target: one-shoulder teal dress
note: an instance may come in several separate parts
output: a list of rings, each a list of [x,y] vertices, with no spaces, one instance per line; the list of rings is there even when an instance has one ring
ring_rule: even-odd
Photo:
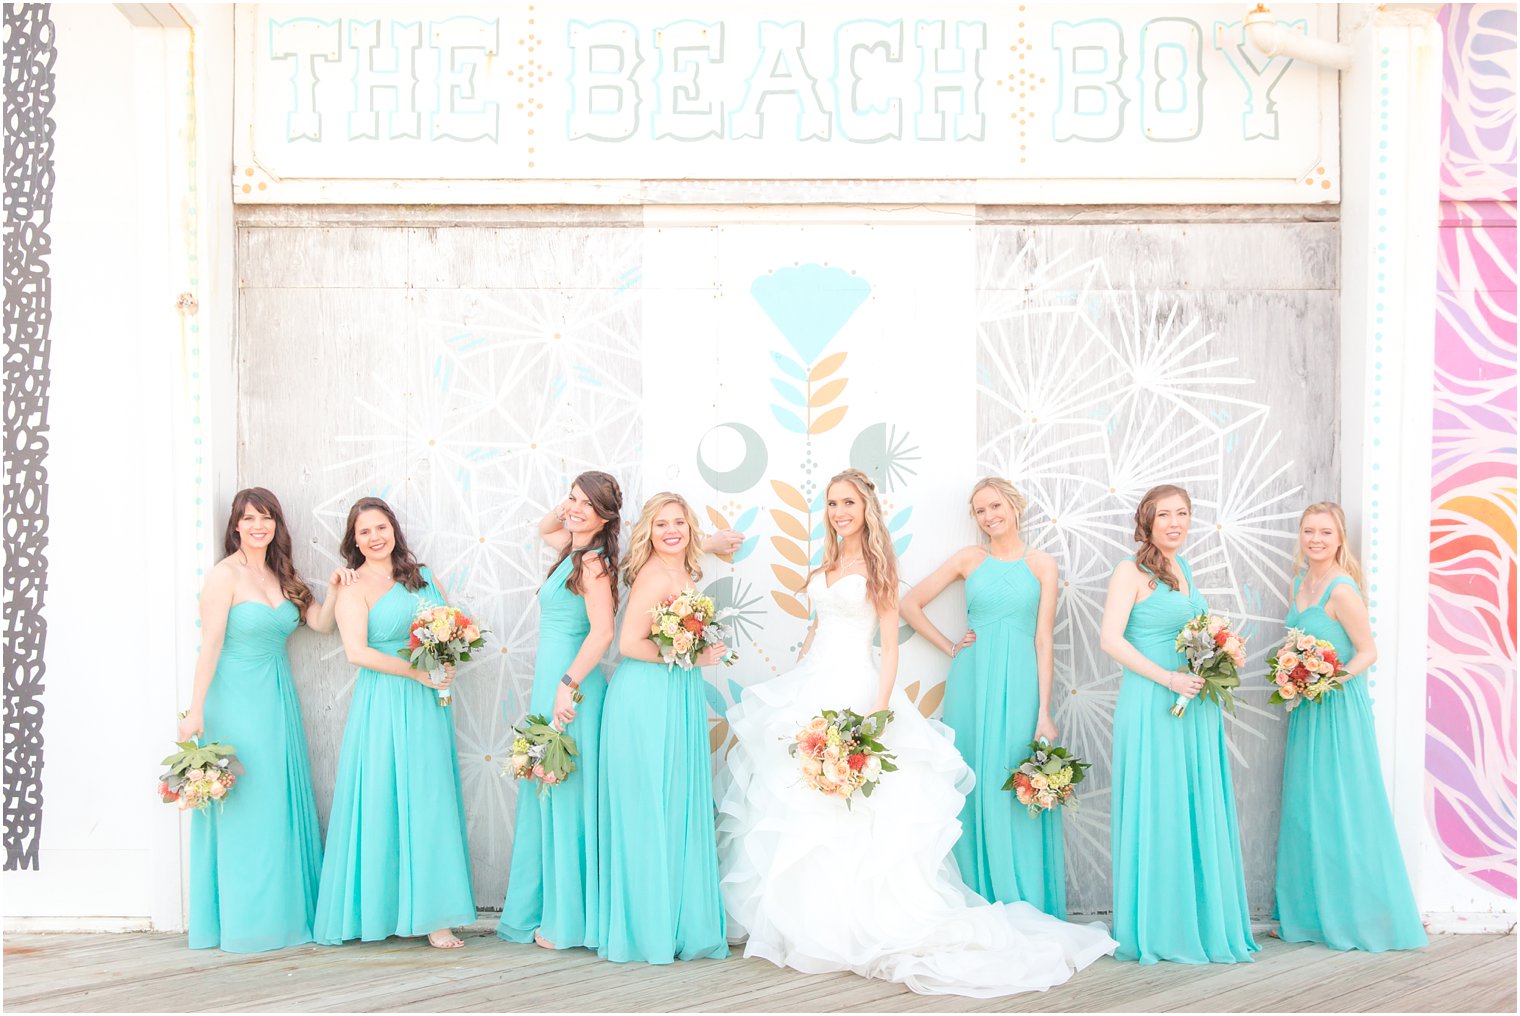
[[[476,921],[463,802],[456,751],[453,706],[439,706],[435,690],[413,679],[359,668],[344,732],[327,835],[314,937],[326,945],[352,939],[381,940],[393,935],[414,937]],[[445,604],[427,568],[422,569],[425,585],[414,593],[398,582],[369,609],[368,646],[390,656],[407,645],[412,619],[423,606]]]
[[[218,740],[233,747],[246,770],[225,800],[191,816],[189,947],[220,948],[229,952],[259,952],[313,941],[312,927],[321,863],[321,842],[302,719],[286,647],[287,639],[299,624],[299,609],[288,600],[273,609],[261,601],[235,603],[229,611],[225,638],[204,706],[205,729],[202,744]]]
[[[598,899],[597,827],[600,723],[607,682],[598,666],[580,682],[583,699],[576,707],[576,717],[566,729],[578,746],[577,768],[566,782],[540,794],[535,783],[519,782],[515,830],[507,890],[496,934],[512,942],[532,942],[535,929],[557,948],[597,947]],[[567,556],[541,586],[537,595],[540,612],[538,644],[529,712],[551,717],[560,682],[590,631],[590,624],[584,599],[565,587],[574,559]]]
[[[1283,798],[1277,856],[1276,905],[1280,937],[1287,941],[1321,943],[1338,950],[1360,949],[1371,952],[1417,948],[1428,944],[1400,849],[1379,763],[1371,702],[1363,675],[1358,675],[1315,703],[1302,703],[1289,714],[1283,776]],[[1356,585],[1347,575],[1331,580],[1319,602],[1298,611],[1299,578],[1295,578],[1286,626],[1331,643],[1343,665],[1356,653],[1346,629],[1324,610],[1336,585]]]
[[[955,654],[946,685],[942,720],[955,731],[955,745],[977,778],[960,815],[962,832],[953,852],[965,884],[989,902],[1026,902],[1064,921],[1066,912],[1064,845],[1059,808],[1033,819],[1012,793],[1001,790],[1010,769],[1027,756],[1038,719],[1039,692],[1034,640],[1041,592],[1039,581],[1029,567],[1025,557],[1006,562],[989,555],[966,578],[967,625],[976,633],[976,642]]]
[[[702,671],[624,658],[615,672],[606,697],[601,740],[599,954],[611,960],[667,964],[676,959],[722,958],[729,954],[717,856],[707,702]]]
[[[1208,698],[1194,697],[1181,718],[1170,714],[1177,694],[1141,675],[1125,668],[1115,716],[1111,825],[1111,856],[1114,899],[1114,937],[1121,943],[1115,957],[1149,964],[1164,960],[1189,963],[1249,962],[1258,947],[1252,938],[1231,774],[1220,706]],[[1175,649],[1175,639],[1188,620],[1208,609],[1186,561],[1177,559],[1189,591],[1186,595],[1162,582],[1132,609],[1123,637],[1152,662],[1170,671],[1186,666],[1185,656]]]

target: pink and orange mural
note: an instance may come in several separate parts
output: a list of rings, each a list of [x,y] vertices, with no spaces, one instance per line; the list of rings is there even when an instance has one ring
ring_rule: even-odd
[[[1433,441],[1425,808],[1441,852],[1455,871],[1490,891],[1514,898],[1517,885],[1516,822],[1516,420],[1516,13],[1511,5],[1446,5],[1440,16],[1445,42]]]

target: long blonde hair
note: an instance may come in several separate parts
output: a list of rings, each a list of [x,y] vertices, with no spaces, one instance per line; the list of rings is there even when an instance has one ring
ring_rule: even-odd
[[[1141,544],[1135,555],[1135,562],[1150,573],[1149,588],[1157,588],[1158,580],[1165,583],[1174,591],[1180,589],[1180,578],[1174,574],[1166,556],[1151,540],[1159,500],[1178,495],[1183,498],[1190,512],[1192,507],[1191,497],[1183,487],[1170,484],[1162,484],[1152,488],[1144,494],[1135,514],[1134,539]]]
[[[1027,498],[1018,491],[1011,482],[1001,477],[989,476],[979,479],[972,489],[968,498],[968,509],[974,522],[976,522],[974,500],[977,494],[984,489],[993,489],[1003,497],[1013,515],[1015,529],[1022,532],[1022,518],[1028,504]]]
[[[861,470],[849,468],[832,477],[825,488],[825,494],[837,482],[847,482],[856,488],[865,507],[864,532],[862,538],[863,558],[866,574],[868,596],[879,614],[898,605],[898,574],[896,557],[876,492],[874,482]],[[821,565],[808,573],[807,580],[820,571],[826,573],[834,568],[839,559],[840,538],[834,528],[826,506],[824,513],[826,538]]]
[[[1306,518],[1312,514],[1327,514],[1332,518],[1339,538],[1339,545],[1333,562],[1351,577],[1364,598],[1366,594],[1362,590],[1363,578],[1359,563],[1349,547],[1347,536],[1347,528],[1344,510],[1337,502],[1323,501],[1310,504],[1305,508],[1299,519],[1298,528],[1300,535]],[[1307,570],[1301,540],[1294,553],[1294,575],[1302,575]]]
[[[620,571],[623,582],[631,586],[639,573],[653,555],[652,526],[655,516],[667,505],[675,503],[681,506],[687,521],[689,537],[684,556],[684,567],[692,582],[700,581],[703,573],[700,564],[703,536],[689,503],[679,494],[667,491],[654,494],[644,505],[633,527],[628,550],[622,561]]]

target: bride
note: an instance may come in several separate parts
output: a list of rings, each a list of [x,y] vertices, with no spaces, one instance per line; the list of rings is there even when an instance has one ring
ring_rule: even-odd
[[[718,783],[718,843],[723,893],[732,938],[749,937],[743,954],[811,973],[841,970],[899,982],[920,993],[989,997],[1052,987],[1117,946],[1101,924],[1076,925],[1051,918],[1028,903],[986,903],[963,885],[950,852],[960,832],[959,813],[974,776],[953,746],[949,728],[923,717],[895,684],[898,651],[897,576],[895,558],[871,479],[853,468],[834,476],[828,487],[823,565],[806,582],[816,616],[795,669],[747,690],[727,715],[737,740]],[[799,728],[824,709],[846,707],[863,714],[890,708],[894,715],[881,740],[899,768],[883,776],[869,799],[858,793],[846,803],[804,786],[787,747]],[[872,666],[871,643],[880,625],[881,666]]]

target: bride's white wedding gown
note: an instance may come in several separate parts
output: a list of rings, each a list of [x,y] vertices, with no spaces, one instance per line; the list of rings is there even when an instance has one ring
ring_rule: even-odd
[[[849,707],[864,715],[877,699],[880,675],[871,650],[877,619],[862,576],[846,574],[829,587],[820,574],[808,586],[819,621],[810,653],[791,671],[748,689],[727,715],[737,741],[718,780],[718,849],[730,939],[748,938],[744,953],[805,972],[847,971],[903,983],[916,992],[988,997],[1049,988],[1118,946],[1101,923],[1077,924],[1060,921],[1026,903],[988,904],[962,884],[950,850],[961,831],[958,815],[974,776],[953,746],[950,729],[922,716],[899,689],[889,699],[895,715],[881,739],[900,769],[885,775],[869,799],[856,792],[850,806],[804,786],[787,747],[800,727],[823,709]]]

